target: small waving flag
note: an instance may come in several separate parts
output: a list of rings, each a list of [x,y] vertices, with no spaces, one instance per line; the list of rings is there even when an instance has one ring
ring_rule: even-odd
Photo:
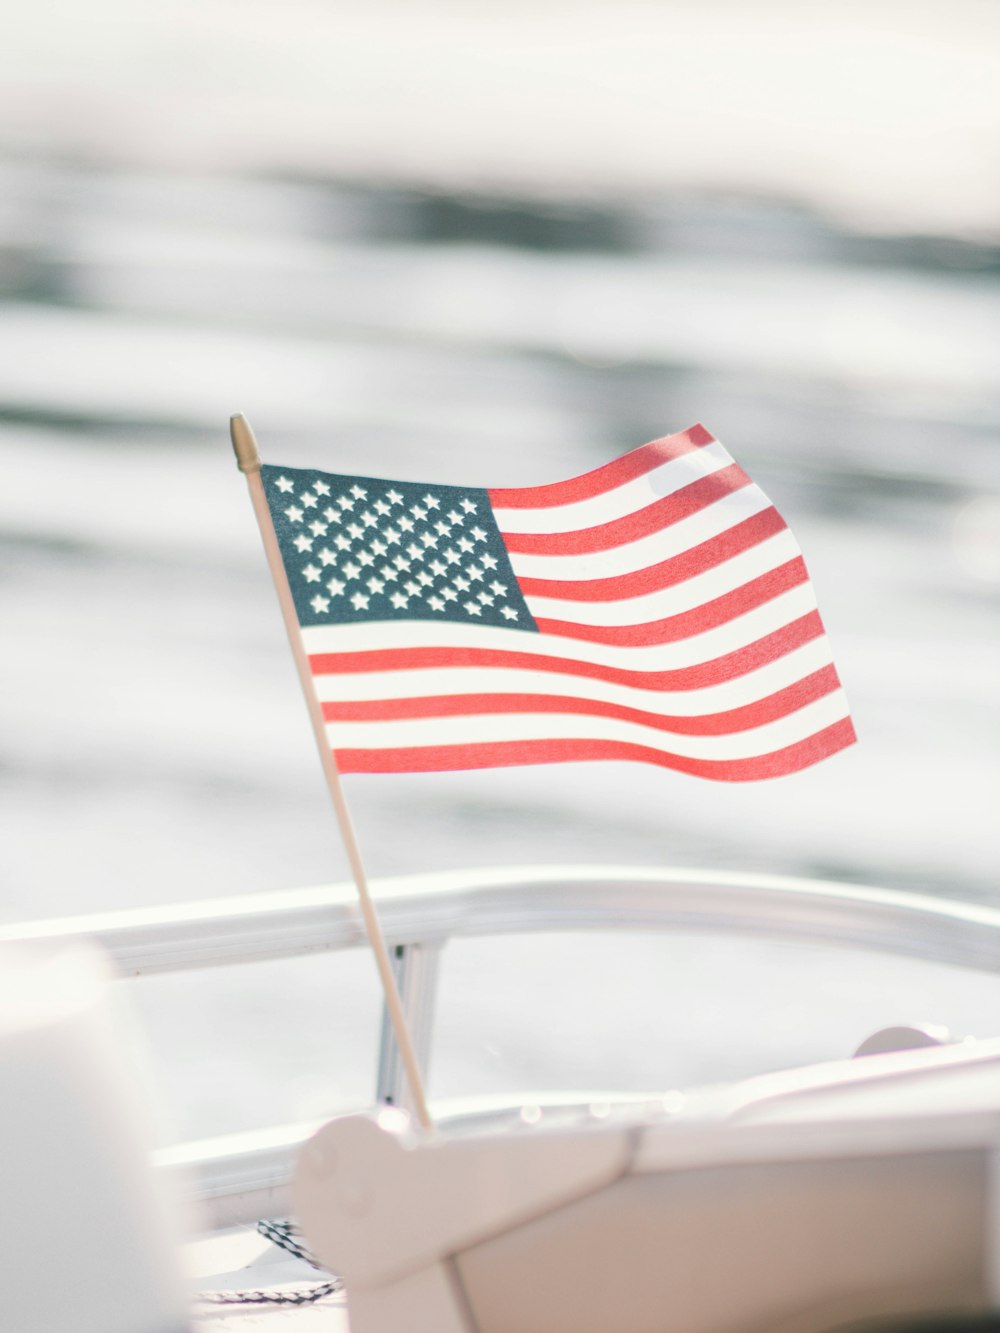
[[[710,779],[737,781],[778,776],[806,767],[854,742],[855,734],[800,549],[771,502],[704,427],[651,442],[577,479],[537,487],[487,490],[263,466],[263,481],[330,745],[342,772],[427,771],[598,759],[641,760]]]

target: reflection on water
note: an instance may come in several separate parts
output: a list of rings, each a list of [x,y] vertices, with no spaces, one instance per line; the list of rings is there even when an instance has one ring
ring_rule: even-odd
[[[860,745],[815,770],[773,783],[726,788],[639,766],[599,765],[351,780],[347,786],[372,874],[528,861],[669,863],[815,873],[995,901],[993,803],[996,779],[998,586],[1000,262],[989,247],[847,235],[803,212],[757,201],[678,197],[641,207],[546,205],[305,180],[181,178],[5,163],[0,218],[0,440],[6,688],[0,698],[1,909],[9,918],[267,889],[346,876],[243,485],[228,453],[227,416],[245,410],[270,461],[432,481],[515,487],[576,474],[653,437],[704,420],[777,503],[803,546],[856,718]]]
[[[859,725],[860,747],[801,778],[730,790],[640,768],[596,767],[352,780],[350,789],[375,873],[503,859],[677,861],[828,873],[979,897],[992,889],[986,797],[993,771],[996,564],[998,284],[994,251],[842,234],[803,212],[758,202],[679,198],[646,208],[546,205],[303,181],[188,179],[7,165],[0,248],[6,354],[0,367],[7,663],[15,687],[4,694],[5,911],[30,914],[268,887],[343,874],[248,509],[225,442],[228,413],[245,409],[274,461],[480,485],[519,485],[575,474],[651,437],[705,419],[781,507],[804,547]]]

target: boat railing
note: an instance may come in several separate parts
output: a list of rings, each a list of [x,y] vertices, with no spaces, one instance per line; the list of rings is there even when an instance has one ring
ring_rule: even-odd
[[[632,867],[533,867],[404,876],[374,881],[372,887],[419,1060],[428,1067],[432,1044],[438,962],[442,945],[455,938],[575,930],[628,931],[694,931],[866,949],[986,972],[1000,972],[1000,911],[968,903],[856,885],[764,875]],[[0,942],[91,943],[108,954],[121,977],[135,977],[365,947],[366,936],[351,884],[334,885],[17,923],[0,928]],[[180,1176],[212,1226],[233,1225],[285,1209],[285,1187],[295,1152],[313,1124],[275,1127],[161,1150],[156,1159],[162,1170]],[[404,1078],[389,1026],[384,1017],[374,1103],[406,1105]]]

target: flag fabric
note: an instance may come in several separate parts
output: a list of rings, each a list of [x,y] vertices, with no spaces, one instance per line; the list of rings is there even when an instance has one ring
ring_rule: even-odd
[[[569,482],[514,489],[482,489],[375,479],[264,465],[262,477],[328,737],[342,772],[430,771],[582,760],[641,760],[710,779],[737,781],[779,776],[806,767],[854,742],[855,735],[800,549],[770,501],[705,429],[698,427],[650,443]]]

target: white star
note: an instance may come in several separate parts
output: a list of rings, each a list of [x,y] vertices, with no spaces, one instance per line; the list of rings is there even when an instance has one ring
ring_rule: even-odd
[[[499,609],[506,620],[516,620],[518,617],[518,610],[508,606],[504,606]]]
[[[478,541],[482,541],[486,540],[487,534],[484,530],[477,526],[476,526],[471,529],[471,534],[474,539]]]
[[[455,510],[449,511],[446,517],[453,524],[460,524],[464,522],[464,517]]]
[[[439,597],[433,594],[428,600],[431,608],[435,611],[443,611],[445,608],[445,602]]]
[[[398,570],[407,571],[411,568],[411,562],[401,555],[394,557],[393,563]]]
[[[349,580],[353,580],[359,576],[361,572],[361,568],[356,564],[349,562],[343,568],[343,572]]]
[[[399,609],[405,609],[408,604],[408,598],[398,591],[390,595],[390,601],[394,608]]]
[[[328,529],[328,525],[317,520],[309,525],[310,531],[316,536],[321,536],[325,535]]]
[[[420,591],[420,585],[413,580],[408,580],[404,585],[405,591],[411,596],[417,595]]]
[[[366,499],[367,491],[363,488],[356,484],[351,489],[351,495],[360,500]]]
[[[391,504],[399,504],[403,502],[404,497],[394,489],[390,489],[387,494],[387,498]]]
[[[410,543],[406,549],[407,555],[409,555],[412,560],[422,559],[424,554],[422,548],[415,543]]]
[[[423,520],[427,515],[427,510],[418,505],[414,505],[410,507],[410,512],[417,521]]]
[[[399,578],[399,573],[392,565],[385,565],[379,572],[382,578],[389,581],[395,581]]]
[[[422,586],[429,586],[433,584],[433,576],[425,569],[417,573],[417,579]]]
[[[464,604],[464,609],[471,615],[481,615],[482,611],[482,607],[476,602],[470,601]]]
[[[471,579],[478,581],[482,580],[483,576],[483,572],[477,565],[471,565],[466,568],[466,572]]]
[[[366,550],[362,550],[357,554],[357,558],[362,566],[369,567],[374,564],[375,557],[369,552]]]
[[[282,475],[275,480],[275,484],[281,493],[290,493],[293,489],[293,482],[289,479]]]
[[[498,561],[494,557],[488,554],[482,554],[479,558],[481,562],[487,569],[492,570],[496,569]]]
[[[345,590],[346,585],[342,581],[332,577],[325,586],[332,596],[340,596]]]
[[[448,537],[451,531],[451,527],[441,519],[435,525],[435,531],[444,537]]]
[[[375,577],[371,577],[366,581],[366,585],[372,594],[377,594],[383,591],[385,585],[383,581]]]
[[[399,527],[406,532],[411,532],[414,527],[413,521],[405,515],[400,515],[397,520]]]
[[[506,585],[502,585],[498,581],[494,580],[489,585],[494,594],[498,596],[502,596],[506,594],[507,590]]]
[[[493,596],[484,590],[481,590],[477,595],[479,601],[485,606],[492,606],[495,600]]]
[[[343,511],[348,511],[353,510],[354,506],[354,500],[345,495],[339,497],[337,501]]]
[[[386,541],[390,544],[398,544],[401,539],[400,533],[393,528],[387,528],[383,534]]]
[[[376,526],[378,521],[376,516],[369,510],[366,510],[361,516],[362,521],[366,527],[371,527]]]
[[[307,581],[311,583],[318,582],[321,574],[321,569],[311,564],[303,568],[302,572]]]
[[[323,512],[324,519],[329,523],[337,522],[338,524],[341,520],[341,516],[338,511],[328,506]]]
[[[330,494],[330,486],[321,480],[316,480],[314,483],[314,488],[318,495],[326,496]]]
[[[443,554],[446,561],[450,564],[454,564],[460,562],[461,556],[454,548],[450,548],[443,553]]]
[[[329,548],[325,547],[318,552],[319,557],[324,565],[332,565],[336,564],[336,556]]]
[[[369,605],[370,597],[360,592],[353,594],[350,600],[355,610],[367,610]]]
[[[375,502],[374,508],[378,515],[383,517],[390,512],[390,507],[384,500],[380,499]]]
[[[434,559],[429,566],[434,575],[439,577],[447,572],[447,566],[438,559]]]
[[[316,613],[326,613],[329,609],[329,599],[321,596],[318,594],[311,599],[310,604]]]
[[[349,538],[342,533],[338,533],[334,540],[336,545],[339,550],[344,551],[349,550],[351,546],[351,542]]]
[[[312,508],[316,506],[318,502],[316,496],[310,492],[304,491],[299,497],[302,504],[308,508]]]
[[[371,543],[371,550],[375,555],[380,556],[385,555],[388,549],[385,543],[377,539]]]
[[[470,581],[459,574],[454,581],[454,586],[463,592],[468,590],[471,586]]]
[[[477,506],[466,498],[461,501],[462,507],[467,514],[476,513],[477,511]]]
[[[428,549],[436,547],[438,538],[434,536],[434,533],[424,531],[421,535],[421,540]]]
[[[474,548],[474,543],[468,538],[463,535],[458,541],[457,545],[460,550],[465,553],[471,552]]]
[[[347,528],[348,533],[356,540],[361,539],[364,535],[364,529],[356,523],[351,523]]]
[[[431,494],[426,494],[422,499],[422,503],[430,509],[437,509],[439,506],[439,502],[437,498]]]
[[[312,550],[313,539],[305,536],[304,534],[300,534],[294,540],[294,544],[300,553]]]
[[[291,522],[301,522],[303,515],[303,509],[293,505],[284,511]]]
[[[448,601],[455,601],[457,597],[457,593],[450,587],[446,587],[441,590],[441,595]]]

